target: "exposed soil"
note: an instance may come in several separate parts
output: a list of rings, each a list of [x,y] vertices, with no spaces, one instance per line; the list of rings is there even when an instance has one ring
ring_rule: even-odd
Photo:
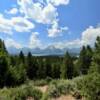
[[[48,85],[44,85],[46,86],[41,86],[35,87],[44,93],[46,93],[48,90]]]
[[[73,97],[70,95],[63,96],[65,95],[61,96],[62,97],[51,99],[54,100],[75,100],[74,97]],[[44,93],[46,93],[48,90],[48,86],[47,85],[38,87],[36,87]]]
[[[58,98],[52,99],[53,100],[77,100],[75,98],[70,95],[65,95],[67,96],[62,96]]]
[[[64,95],[60,96],[61,97],[50,99],[53,100],[77,100],[71,95]],[[46,86],[41,86],[35,87],[44,93],[46,93],[48,90],[48,85],[44,85]],[[35,99],[30,97],[28,98],[26,99],[28,100],[33,100]],[[81,99],[84,100],[86,99]]]

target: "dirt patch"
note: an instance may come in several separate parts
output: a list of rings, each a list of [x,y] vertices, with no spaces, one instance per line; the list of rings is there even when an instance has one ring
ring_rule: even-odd
[[[67,96],[62,96],[58,98],[52,99],[53,100],[77,100],[75,98],[70,95],[65,95]]]
[[[46,86],[41,86],[35,87],[44,93],[46,93],[48,90],[48,85],[44,85]]]
[[[61,97],[50,99],[53,100],[77,100],[71,95],[64,95],[60,96]],[[48,85],[44,85],[46,86],[41,86],[35,87],[38,89],[42,92],[45,93],[48,91]],[[86,100],[82,98],[83,99],[77,99],[80,100]],[[27,99],[30,100],[35,100],[33,99]]]
[[[34,98],[32,97],[27,97],[27,99],[25,100],[34,100]]]

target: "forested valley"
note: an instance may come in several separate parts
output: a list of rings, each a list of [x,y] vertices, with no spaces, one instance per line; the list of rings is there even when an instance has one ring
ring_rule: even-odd
[[[97,37],[94,48],[91,48],[88,44],[87,46],[83,46],[80,52],[79,56],[71,56],[67,50],[64,56],[33,56],[30,51],[27,56],[25,55],[24,55],[23,51],[20,51],[19,55],[10,55],[7,50],[3,41],[0,38],[0,89],[0,100],[56,100],[53,98],[57,98],[63,95],[72,95],[75,99],[72,100],[100,100],[100,37]],[[39,88],[35,88],[39,86],[48,86],[48,91],[45,93],[41,92]],[[31,97],[31,99],[26,98]]]

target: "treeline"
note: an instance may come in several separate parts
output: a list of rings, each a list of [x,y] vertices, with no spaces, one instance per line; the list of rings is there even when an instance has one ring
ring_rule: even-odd
[[[18,54],[20,55],[9,55],[5,46],[4,41],[0,40],[0,87],[9,86],[14,86],[19,85],[23,83],[28,80],[46,79],[50,78],[55,79],[71,79],[77,76],[84,75],[96,72],[100,73],[100,37],[97,37],[96,44],[95,42],[95,47],[93,50],[89,45],[87,46],[83,46],[81,51],[79,57],[72,57],[67,51],[64,56],[65,57],[54,56],[42,57],[38,57],[32,56],[31,52],[29,52],[27,56],[24,55],[22,51]]]

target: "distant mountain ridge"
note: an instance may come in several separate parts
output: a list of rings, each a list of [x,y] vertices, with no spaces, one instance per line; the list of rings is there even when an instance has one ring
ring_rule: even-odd
[[[44,49],[36,48],[32,49],[28,48],[25,47],[25,48],[18,49],[13,47],[8,48],[8,52],[11,54],[15,55],[19,54],[20,51],[24,51],[23,52],[26,56],[28,53],[29,52],[30,52],[34,55],[39,55],[37,56],[42,55],[63,55],[67,50],[70,54],[74,55],[78,55],[80,51],[80,48],[68,48],[60,49],[56,48],[53,46],[48,46],[48,47]]]

